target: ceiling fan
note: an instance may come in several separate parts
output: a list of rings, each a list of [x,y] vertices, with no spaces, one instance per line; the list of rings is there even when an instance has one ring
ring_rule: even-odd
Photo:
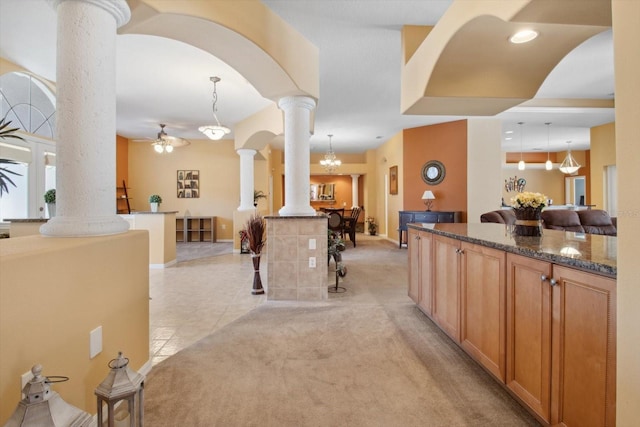
[[[157,137],[151,144],[156,152],[161,153],[171,153],[174,148],[183,147],[188,145],[191,143],[187,140],[179,137],[170,136],[166,133],[164,129],[166,125],[164,124],[159,124],[160,128],[161,128],[157,135]],[[139,140],[133,140],[136,141],[141,141]],[[150,139],[145,139],[146,141]]]

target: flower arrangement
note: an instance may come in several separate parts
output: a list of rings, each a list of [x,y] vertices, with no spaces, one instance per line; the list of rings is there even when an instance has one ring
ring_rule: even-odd
[[[517,194],[511,198],[511,207],[515,209],[522,209],[526,208],[541,209],[545,207],[547,203],[547,197],[543,194],[535,192],[522,192]]]
[[[162,203],[162,199],[160,195],[154,194],[150,196],[149,197],[149,202],[152,203]]]
[[[365,221],[367,224],[368,222],[368,230],[370,235],[375,235],[377,232],[377,225],[375,222],[375,221],[374,217],[367,217]]]
[[[48,189],[44,194],[44,199],[45,203],[56,203],[56,190],[54,189]]]

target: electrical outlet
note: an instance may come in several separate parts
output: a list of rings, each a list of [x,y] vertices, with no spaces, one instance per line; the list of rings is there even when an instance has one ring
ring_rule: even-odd
[[[309,250],[315,250],[316,248],[316,239],[312,239],[314,238],[310,239],[309,240],[308,246]]]
[[[309,257],[309,268],[316,268],[316,257]]]

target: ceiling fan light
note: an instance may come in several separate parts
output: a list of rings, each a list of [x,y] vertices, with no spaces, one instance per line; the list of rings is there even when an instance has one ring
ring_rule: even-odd
[[[174,147],[171,145],[169,144],[165,146],[165,150],[167,153],[171,153],[173,151]]]
[[[161,144],[155,143],[154,144],[154,149],[157,153],[161,153],[163,152],[163,148]]]
[[[214,140],[220,140],[226,135],[230,133],[230,129],[224,126],[218,125],[206,125],[202,126],[197,129],[209,138],[209,139]]]

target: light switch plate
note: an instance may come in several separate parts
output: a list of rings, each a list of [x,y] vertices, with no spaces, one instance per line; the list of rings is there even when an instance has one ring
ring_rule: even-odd
[[[102,351],[102,326],[99,326],[90,332],[90,358],[92,359]]]
[[[316,258],[314,257],[309,257],[309,268],[316,268]]]
[[[312,238],[310,239],[309,240],[309,250],[315,250],[316,248],[316,239]]]

